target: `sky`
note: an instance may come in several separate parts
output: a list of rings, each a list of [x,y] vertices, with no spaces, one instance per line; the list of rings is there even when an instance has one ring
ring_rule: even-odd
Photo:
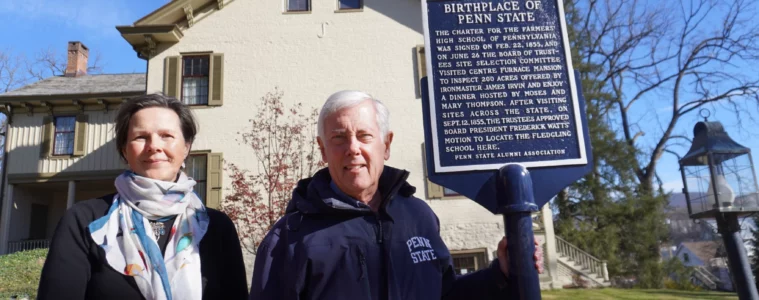
[[[100,54],[100,63],[104,73],[132,73],[145,71],[145,61],[137,58],[136,54],[114,27],[118,25],[128,25],[170,1],[168,0],[1,0],[0,5],[0,18],[6,26],[0,26],[0,50],[32,57],[41,50],[50,49],[63,54],[69,41],[82,41],[90,50],[90,59]],[[659,121],[665,121],[672,108],[666,105],[667,101],[648,99],[649,103],[633,112],[632,120],[638,124],[642,131],[651,133],[641,139],[641,146],[646,147],[652,145],[654,138],[660,130]],[[719,120],[724,124],[728,133],[737,141],[755,151],[759,150],[759,131],[753,129],[759,124],[744,120],[742,127],[728,110],[715,107],[709,120]],[[682,187],[677,158],[668,153],[663,156],[657,169],[666,190],[679,192]],[[692,128],[700,119],[696,113],[683,118],[679,123],[676,132],[692,137]],[[751,110],[748,114],[759,120],[759,113],[754,105],[747,105]],[[687,148],[672,149],[682,155],[687,152]]]
[[[51,49],[58,53],[65,54],[68,41],[80,41],[90,49],[90,59],[94,59],[95,55],[99,54],[104,73],[126,73],[145,72],[145,61],[137,58],[136,54],[115,28],[118,25],[131,25],[137,20],[165,4],[168,0],[1,0],[0,4],[0,18],[5,26],[0,26],[0,50],[32,57],[41,50]]]

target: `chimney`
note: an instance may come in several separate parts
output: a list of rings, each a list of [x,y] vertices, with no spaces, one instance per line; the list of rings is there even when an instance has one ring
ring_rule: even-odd
[[[88,59],[89,51],[87,47],[78,41],[73,41],[68,43],[68,58],[67,65],[64,76],[67,77],[76,77],[88,74],[87,73]]]

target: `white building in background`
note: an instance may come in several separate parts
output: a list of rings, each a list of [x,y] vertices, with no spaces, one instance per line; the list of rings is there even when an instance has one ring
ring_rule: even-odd
[[[191,105],[202,126],[193,147],[195,155],[190,168],[205,186],[203,198],[209,207],[217,207],[230,185],[220,165],[221,159],[255,170],[256,162],[248,147],[237,143],[238,132],[245,129],[249,118],[255,114],[257,99],[277,88],[284,92],[284,100],[289,103],[302,102],[307,106],[319,107],[329,95],[339,90],[356,89],[368,92],[383,101],[391,112],[391,128],[395,133],[389,165],[410,171],[409,183],[417,187],[417,197],[425,199],[439,217],[442,235],[453,255],[457,272],[464,273],[485,267],[495,256],[496,247],[504,232],[502,218],[489,212],[475,203],[426,180],[423,162],[423,129],[419,79],[425,75],[421,10],[419,0],[335,0],[331,1],[285,0],[262,1],[244,0],[174,0],[130,25],[117,27],[121,35],[146,62],[147,73],[142,86],[134,92],[161,92],[181,99]],[[42,111],[49,107],[46,101],[34,100],[15,102],[0,95],[0,102],[13,107],[9,146],[11,162],[0,222],[0,249],[7,249],[8,243],[22,243],[31,238],[26,227],[16,228],[16,224],[27,226],[34,213],[16,208],[19,203],[32,203],[27,195],[42,188],[27,186],[27,181],[56,188],[55,195],[70,195],[66,200],[47,208],[48,228],[56,223],[67,203],[106,191],[80,192],[78,187],[87,185],[82,176],[97,173],[98,186],[108,190],[112,186],[108,180],[121,169],[111,136],[106,137],[106,131],[113,126],[112,112],[120,97],[108,98],[98,96],[84,99],[74,98],[64,101],[67,106],[83,109],[98,126],[87,125],[88,138],[81,156],[71,155],[67,158],[40,158],[39,151],[47,145]],[[536,237],[546,249],[546,272],[541,278],[543,286],[557,288],[572,282],[572,274],[579,274],[595,285],[609,285],[604,263],[593,259],[554,235],[550,209],[546,208],[535,219]],[[574,261],[584,261],[593,264],[594,273],[584,269],[591,266],[575,265]],[[247,259],[248,274],[252,274],[252,256]],[[50,132],[64,127],[55,123]],[[43,240],[52,232],[47,230]]]

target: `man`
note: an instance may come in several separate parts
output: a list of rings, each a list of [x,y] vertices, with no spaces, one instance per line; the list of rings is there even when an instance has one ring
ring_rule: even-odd
[[[367,94],[356,91],[341,91],[330,96],[322,108],[318,122],[318,143],[322,156],[328,167],[319,171],[311,178],[301,180],[295,190],[286,215],[275,224],[258,249],[249,299],[505,299],[508,294],[506,275],[508,271],[505,239],[498,244],[498,258],[489,268],[461,277],[455,275],[450,254],[439,233],[439,222],[434,213],[425,202],[412,196],[416,189],[406,182],[409,172],[383,165],[389,157],[393,134],[389,129],[389,112],[384,105]],[[536,251],[536,266],[540,272],[542,254]]]

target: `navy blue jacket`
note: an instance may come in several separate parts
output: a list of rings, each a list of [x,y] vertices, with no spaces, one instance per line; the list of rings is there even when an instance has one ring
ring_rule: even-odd
[[[506,299],[508,292],[506,279],[495,260],[489,268],[463,276],[455,276],[450,254],[439,233],[438,218],[425,202],[412,196],[416,189],[407,183],[408,172],[385,166],[379,182],[379,191],[384,199],[377,214],[366,205],[330,187],[331,179],[327,169],[322,169],[311,178],[301,180],[294,192],[285,216],[277,222],[258,248],[249,299],[426,299]]]

